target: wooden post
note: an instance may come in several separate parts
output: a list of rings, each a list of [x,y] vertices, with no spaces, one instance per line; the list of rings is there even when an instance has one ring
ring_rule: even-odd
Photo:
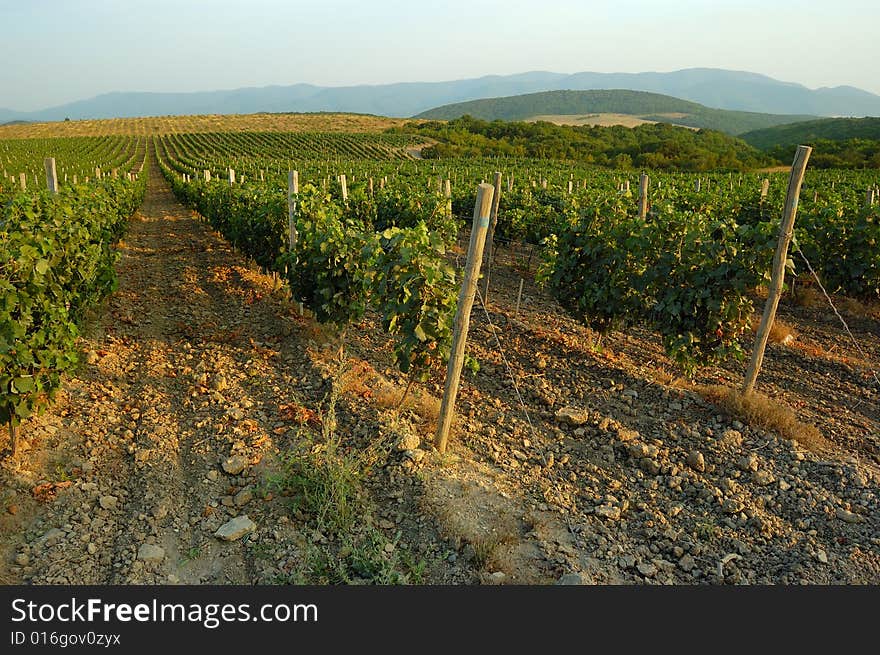
[[[623,189],[624,193],[629,194],[630,192],[630,183],[627,179],[624,183]]]
[[[524,281],[522,277],[520,280],[515,309],[514,316],[518,316],[522,294]]]
[[[22,191],[26,191],[27,183],[27,178],[26,173],[20,173],[19,179],[20,183],[20,186]]]
[[[695,185],[695,190],[698,194],[701,190],[701,179],[699,178],[697,178]]]
[[[372,197],[374,194],[374,182],[372,177],[370,177],[369,180],[368,185],[369,195]]]
[[[56,163],[54,158],[47,158],[44,160],[44,164],[46,175],[47,187],[51,194],[57,194],[58,190],[58,182],[56,168]]]
[[[14,457],[16,454],[18,449],[19,435],[17,426],[14,425],[11,420],[8,424],[10,438],[10,442],[11,454]]]
[[[232,186],[235,184],[235,173],[234,169],[230,168],[229,167],[228,173],[228,177],[229,185]]]
[[[866,198],[865,203],[866,207],[870,208],[874,203],[874,188],[869,186],[866,193]]]
[[[204,172],[204,179],[207,183],[211,181],[211,171],[207,169],[206,169],[202,172]]]
[[[760,198],[762,202],[765,200],[769,190],[769,179],[765,178],[762,182]]]
[[[100,167],[96,167],[95,170],[95,178],[99,180],[101,179],[102,175]]]
[[[293,253],[297,240],[298,236],[295,223],[295,215],[298,195],[299,191],[298,173],[295,169],[288,172],[288,217],[289,239],[289,251]]]
[[[451,181],[448,179],[446,179],[444,185],[444,197],[449,198],[451,198]]]
[[[639,194],[639,216],[642,220],[646,218],[648,199],[649,176],[643,173],[640,177]]]
[[[463,283],[459,294],[453,332],[451,353],[448,363],[444,394],[442,399],[437,431],[435,435],[434,446],[441,454],[445,452],[449,433],[454,415],[454,406],[460,383],[460,376],[464,361],[466,343],[471,311],[476,291],[486,234],[489,225],[494,189],[491,185],[481,184],[478,189],[474,210],[472,228]]]
[[[783,284],[788,248],[793,235],[793,227],[797,211],[798,201],[806,167],[812,148],[800,145],[797,149],[791,171],[783,215],[780,227],[779,238],[773,262],[772,275],[767,299],[761,321],[758,328],[754,348],[743,386],[743,392],[746,396],[753,391],[756,379],[760,370],[769,334],[773,323]]]
[[[502,174],[499,172],[495,172],[492,207],[490,223],[486,240],[485,256],[486,274],[486,278],[484,294],[484,303],[488,303],[489,286],[492,260],[494,253],[494,233],[497,222],[499,204],[500,204]]]
[[[568,194],[571,195],[573,191],[573,180],[570,179],[568,182]]]
[[[347,201],[348,195],[346,177],[345,173],[339,176],[339,180],[341,187],[342,198],[344,202]]]

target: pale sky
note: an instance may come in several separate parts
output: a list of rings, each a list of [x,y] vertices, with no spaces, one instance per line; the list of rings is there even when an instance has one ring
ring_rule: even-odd
[[[810,87],[852,85],[880,94],[880,0],[750,0],[734,3],[694,0],[625,0],[514,2],[507,0],[455,0],[439,3],[369,0],[145,0],[0,0],[0,107],[28,112],[113,91],[198,91],[307,82],[323,86],[445,80],[542,70],[564,73],[670,71],[684,68],[705,67],[752,71]]]

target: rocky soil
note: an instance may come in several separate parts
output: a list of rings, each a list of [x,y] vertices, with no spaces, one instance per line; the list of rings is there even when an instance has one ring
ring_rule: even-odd
[[[24,424],[22,451],[0,467],[0,580],[10,584],[78,584],[378,582],[452,583],[827,584],[880,582],[880,408],[875,374],[880,363],[880,324],[875,316],[845,314],[865,354],[857,352],[829,308],[782,304],[781,317],[799,333],[790,345],[770,345],[759,382],[761,390],[819,428],[829,445],[817,453],[732,417],[678,381],[652,333],[611,334],[597,347],[597,335],[569,320],[535,284],[521,253],[500,251],[487,310],[475,304],[469,344],[481,370],[465,373],[450,453],[442,457],[430,451],[442,373],[395,409],[406,382],[393,368],[388,340],[371,319],[350,331],[346,360],[338,361],[335,339],[299,313],[282,288],[230,250],[223,240],[175,200],[154,167],[147,199],[121,247],[120,288],[99,312],[82,343],[84,363],[49,412]],[[354,517],[343,529],[290,494],[291,469],[330,448],[340,462],[357,462],[364,486]],[[700,382],[737,386],[742,366],[705,371]],[[513,315],[519,278],[525,278],[523,304]]]

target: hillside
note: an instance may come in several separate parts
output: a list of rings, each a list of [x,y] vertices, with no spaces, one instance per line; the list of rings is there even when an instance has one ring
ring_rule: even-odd
[[[630,115],[643,120],[665,122],[683,126],[716,130],[735,135],[761,128],[807,120],[812,117],[792,115],[780,115],[713,109],[685,100],[655,93],[625,90],[598,90],[584,91],[562,90],[470,101],[442,106],[419,114],[417,118],[450,120],[467,114],[482,120],[528,120],[541,115],[572,116],[595,113],[609,113]]]
[[[301,84],[183,93],[114,92],[34,111],[0,108],[0,123],[13,120],[48,121],[130,117],[205,114],[237,114],[267,112],[348,112],[407,117],[444,105],[472,100],[559,90],[628,89],[672,96],[712,107],[738,111],[821,116],[855,116],[880,115],[880,96],[852,87],[810,89],[802,85],[777,80],[755,73],[717,69],[696,68],[670,72],[612,73],[586,72],[567,74],[539,71],[504,76],[492,75],[476,78],[437,82],[419,82],[331,87]],[[743,130],[767,127],[768,123],[751,125]]]
[[[738,138],[713,130],[696,131],[661,123],[640,125],[633,128],[589,126],[561,126],[548,123],[510,122],[499,121],[487,122],[466,116],[446,122],[433,121],[421,125],[409,124],[404,129],[436,141],[434,145],[422,150],[422,156],[428,158],[507,156],[570,160],[621,169],[642,168],[696,171],[723,170],[747,170],[775,163],[772,159]]]
[[[751,131],[742,135],[743,140],[758,148],[766,150],[778,146],[786,146],[802,144],[810,144],[818,140],[842,141],[852,139],[880,140],[880,117],[867,117],[865,118],[836,118],[807,121]]]

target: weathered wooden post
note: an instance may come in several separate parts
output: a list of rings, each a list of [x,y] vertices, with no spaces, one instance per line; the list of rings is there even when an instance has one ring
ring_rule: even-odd
[[[235,176],[235,172],[233,168],[229,168],[228,173],[228,181],[230,186],[234,185],[236,180]]]
[[[649,176],[643,173],[640,177],[639,194],[639,216],[642,220],[646,218],[648,199]]]
[[[760,195],[761,203],[765,200],[768,194],[769,188],[769,184],[770,182],[768,178],[764,178],[762,182],[761,190]]]
[[[211,181],[211,171],[207,169],[206,169],[202,172],[204,172],[204,179],[207,183]]]
[[[491,185],[481,184],[478,189],[475,205],[468,254],[463,283],[459,295],[454,325],[451,351],[437,429],[433,445],[441,454],[445,452],[449,433],[454,416],[454,407],[459,387],[461,372],[464,361],[466,343],[471,311],[476,291],[486,234],[489,226],[494,189]]]
[[[346,176],[344,173],[339,176],[339,180],[341,187],[342,198],[344,202],[347,201],[348,195]]]
[[[20,173],[19,179],[20,185],[22,191],[26,191],[27,185],[27,177],[26,173]]]
[[[44,158],[44,164],[46,175],[47,187],[51,194],[57,194],[58,190],[58,183],[56,167],[56,162],[54,158]]]
[[[798,201],[807,163],[812,150],[809,146],[798,145],[791,171],[777,247],[774,257],[770,287],[762,318],[757,331],[755,344],[743,386],[743,392],[746,396],[753,391],[756,379],[760,370],[766,346],[775,315],[782,289],[789,244],[793,236],[793,227],[797,211]]]
[[[298,234],[296,229],[295,218],[296,209],[299,190],[298,171],[292,169],[288,174],[288,215],[289,251],[294,252]]]
[[[486,276],[484,295],[484,303],[488,303],[488,296],[492,261],[494,254],[494,232],[496,227],[501,194],[501,186],[502,174],[499,172],[495,172],[493,198],[490,223],[486,240],[485,254]]]
[[[524,278],[521,278],[520,281],[517,296],[515,308],[514,316],[518,316],[521,301],[524,282]]]

